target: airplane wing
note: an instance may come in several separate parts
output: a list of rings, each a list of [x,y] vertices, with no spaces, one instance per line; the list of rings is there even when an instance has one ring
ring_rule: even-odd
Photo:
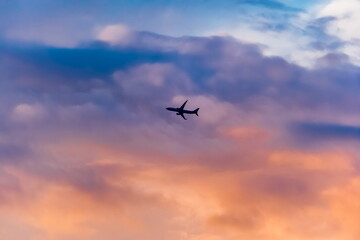
[[[180,115],[186,120],[187,120],[184,115],[183,113],[178,114]]]
[[[188,100],[186,100],[180,108],[182,110],[183,110]]]

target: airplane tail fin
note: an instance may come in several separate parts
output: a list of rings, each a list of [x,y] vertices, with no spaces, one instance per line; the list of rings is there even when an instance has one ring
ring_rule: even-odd
[[[194,113],[198,116],[199,116],[198,113],[199,108],[198,108],[194,110]]]

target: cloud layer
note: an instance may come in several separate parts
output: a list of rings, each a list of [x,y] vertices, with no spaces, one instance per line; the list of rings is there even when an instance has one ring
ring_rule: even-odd
[[[359,161],[358,156],[359,124],[358,93],[360,68],[351,64],[343,54],[330,54],[318,60],[316,67],[310,70],[291,63],[280,57],[265,57],[258,45],[242,43],[230,37],[187,37],[175,38],[148,32],[136,32],[119,25],[110,25],[100,32],[98,41],[85,43],[74,48],[60,48],[3,40],[0,45],[0,71],[2,76],[0,102],[0,183],[1,239],[119,239],[230,240],[242,238],[267,240],[280,239],[335,239],[354,240],[359,238]],[[169,106],[177,106],[187,99],[190,110],[200,107],[199,116],[185,121],[164,109]]]

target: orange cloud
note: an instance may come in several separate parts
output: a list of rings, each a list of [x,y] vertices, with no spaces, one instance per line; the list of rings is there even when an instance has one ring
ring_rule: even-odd
[[[331,219],[335,222],[337,228],[337,233],[341,239],[348,240],[354,240],[360,238],[360,229],[359,225],[360,219],[360,177],[355,177],[349,179],[346,183],[328,190],[323,193],[329,204],[329,210]]]
[[[268,131],[264,129],[256,127],[251,127],[245,126],[247,127],[235,127],[226,129],[223,131],[223,135],[227,137],[232,138],[239,141],[262,141],[267,140],[271,137],[271,133]]]
[[[155,151],[140,152],[128,151],[110,144],[103,144],[79,139],[62,143],[50,143],[43,145],[42,154],[58,155],[62,171],[55,171],[45,164],[40,172],[28,170],[27,165],[6,170],[20,183],[19,191],[12,191],[12,187],[3,190],[3,195],[11,196],[9,204],[5,202],[0,210],[4,215],[19,220],[13,222],[19,230],[36,232],[37,239],[116,239],[133,240],[140,239],[149,240],[161,238],[179,240],[233,240],[242,238],[260,240],[286,239],[335,240],[341,239],[356,240],[359,233],[357,225],[359,221],[357,199],[359,182],[354,165],[354,155],[349,152],[333,150],[312,151],[292,150],[284,148],[280,150],[263,147],[269,134],[264,130],[253,128],[235,128],[220,137],[236,138],[235,145],[224,146],[214,144],[212,151],[203,153],[199,152],[176,156]],[[256,141],[263,139],[264,144],[243,146],[240,142],[252,138]],[[198,155],[211,156],[216,163],[198,159]],[[14,232],[6,232],[0,230],[0,236],[12,237],[17,236]],[[222,151],[217,155],[215,146]],[[246,165],[253,160],[256,164]]]
[[[311,152],[297,151],[296,150],[290,151],[286,150],[284,151],[279,151],[271,153],[269,157],[269,163],[275,166],[291,167],[302,168],[310,170],[333,170],[338,171],[342,170],[344,171],[353,169],[352,162],[353,156],[347,153],[338,151],[330,151],[317,153],[315,154]]]

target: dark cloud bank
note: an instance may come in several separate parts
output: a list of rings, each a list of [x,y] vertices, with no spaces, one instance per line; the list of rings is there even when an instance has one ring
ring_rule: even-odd
[[[212,95],[217,98],[239,106],[250,107],[248,100],[260,97],[274,101],[279,105],[283,105],[290,108],[309,109],[322,109],[327,108],[336,113],[357,111],[356,101],[358,93],[360,69],[352,65],[340,54],[330,54],[319,60],[318,66],[313,69],[306,69],[290,63],[279,57],[264,57],[256,45],[243,44],[231,38],[214,37],[204,38],[187,37],[179,38],[174,38],[143,32],[136,34],[132,42],[124,46],[111,46],[102,42],[87,43],[76,48],[57,48],[20,43],[9,43],[4,41],[0,43],[0,55],[3,92],[13,91],[25,99],[43,101],[42,97],[46,94],[52,93],[49,97],[54,104],[75,101],[78,94],[82,93],[85,101],[96,102],[94,91],[101,89],[111,91],[112,95],[119,97],[124,101],[115,103],[124,105],[131,104],[127,99],[135,102],[143,97],[136,92],[136,88],[147,87],[153,100],[161,99],[168,102],[173,95],[168,95],[167,90],[173,94],[192,95],[199,94]],[[124,79],[114,82],[114,73],[121,71],[130,78],[135,76],[127,73],[135,72],[137,67],[147,64],[156,68],[156,64],[167,65],[181,73],[190,80],[190,84],[181,86],[174,84],[176,80],[171,79],[171,74],[164,80],[168,85],[162,83],[157,85],[151,83],[152,76],[145,76],[148,80],[134,82],[133,89],[127,88],[126,92],[122,91],[122,84],[118,81],[129,82],[133,79]],[[62,99],[66,90],[75,93],[68,99]],[[162,91],[163,95],[151,95],[158,90]],[[16,100],[9,97],[8,101],[12,102]]]

